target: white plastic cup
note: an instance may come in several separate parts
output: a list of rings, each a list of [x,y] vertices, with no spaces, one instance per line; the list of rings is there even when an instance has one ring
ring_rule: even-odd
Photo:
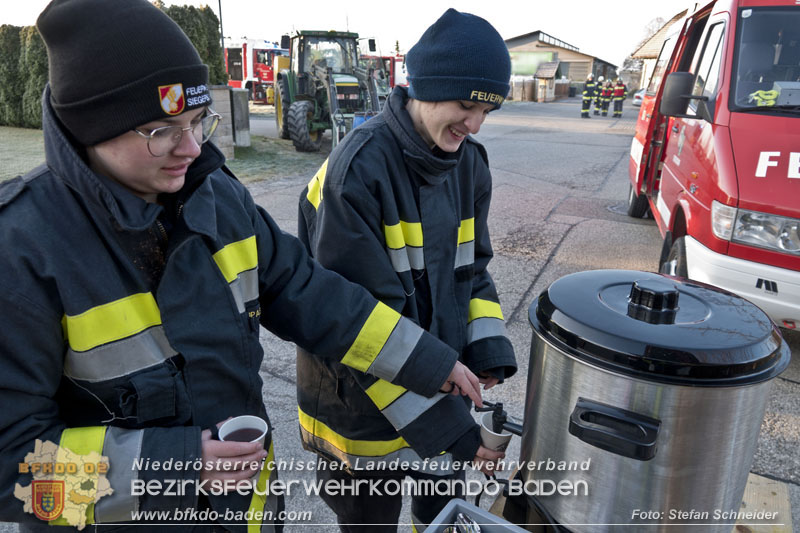
[[[481,442],[484,447],[492,450],[504,452],[506,449],[511,439],[512,434],[506,430],[502,430],[502,433],[497,433],[492,430],[492,418],[493,412],[485,412],[481,418],[481,426],[480,430],[481,436]]]
[[[241,415],[233,418],[223,423],[218,432],[220,441],[259,442],[263,445],[267,433],[269,428],[267,422],[263,419],[259,417],[250,415]]]

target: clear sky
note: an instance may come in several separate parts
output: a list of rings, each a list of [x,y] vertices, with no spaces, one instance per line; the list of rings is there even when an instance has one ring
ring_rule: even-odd
[[[390,53],[398,40],[402,52],[413,45],[425,29],[449,7],[481,16],[493,24],[505,39],[540,30],[579,48],[583,52],[620,66],[641,40],[647,23],[657,17],[667,20],[680,11],[695,4],[684,0],[612,0],[608,2],[593,0],[463,0],[448,2],[436,0],[222,0],[166,0],[167,4],[209,5],[217,14],[221,2],[223,29],[226,37],[239,38],[244,36],[279,41],[281,35],[296,30],[346,30],[358,32],[362,37],[375,37],[383,53]],[[0,24],[32,25],[49,0],[0,0]]]

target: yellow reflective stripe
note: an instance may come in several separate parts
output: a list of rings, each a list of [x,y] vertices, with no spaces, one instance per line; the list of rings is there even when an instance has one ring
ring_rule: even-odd
[[[373,441],[349,439],[339,434],[323,423],[304,413],[298,406],[299,420],[301,427],[311,434],[327,442],[343,452],[364,457],[380,457],[397,451],[404,448],[408,448],[409,444],[401,437],[387,441]]]
[[[229,283],[236,279],[240,273],[255,268],[258,264],[258,256],[255,235],[247,238],[227,245],[213,255],[214,259],[227,282]]]
[[[92,452],[96,452],[100,455],[102,455],[106,429],[105,425],[86,427],[70,428],[66,429],[62,432],[56,459],[56,463],[66,463],[71,462],[64,451],[65,448],[77,455],[87,455]],[[95,520],[94,515],[95,503],[93,502],[86,507],[86,524],[93,524]],[[71,525],[63,515],[56,520],[49,522],[50,525],[65,526]],[[95,471],[94,475],[94,487],[96,492],[97,483],[96,479],[98,475]],[[71,494],[64,494],[64,498],[68,498]],[[94,494],[92,494],[92,499],[94,499]]]
[[[101,345],[126,338],[136,334],[148,328],[161,324],[160,312],[154,298],[151,293],[139,293],[105,304],[90,309],[76,316],[64,316],[62,323],[69,345],[75,352],[84,352]]]
[[[461,221],[458,234],[458,245],[466,242],[474,241],[474,218],[470,218]]]
[[[258,516],[263,513],[267,498],[268,486],[268,481],[273,470],[269,467],[274,460],[274,447],[272,442],[270,442],[269,452],[259,476],[250,504],[248,515],[253,516]],[[247,533],[260,533],[263,520],[248,519]]]
[[[423,235],[421,222],[414,222],[416,223],[401,221],[397,224],[391,225],[384,224],[384,231],[386,242],[388,247],[394,249],[398,249],[407,245],[415,247],[423,247]]]
[[[468,323],[478,318],[488,317],[503,320],[501,308],[499,303],[482,299],[474,298],[470,300],[468,318]]]
[[[365,322],[354,342],[340,362],[365,373],[382,349],[401,317],[399,313],[379,301]]]
[[[388,406],[407,391],[405,388],[387,381],[380,379],[366,389],[366,393],[377,407],[381,411]]]
[[[317,209],[322,199],[322,191],[326,174],[328,159],[325,160],[325,161],[312,178],[307,187],[308,191],[306,195],[307,200]]]
[[[353,86],[357,87],[358,85],[358,83],[348,82],[337,82],[334,84],[338,87],[344,86],[345,87],[349,87]]]

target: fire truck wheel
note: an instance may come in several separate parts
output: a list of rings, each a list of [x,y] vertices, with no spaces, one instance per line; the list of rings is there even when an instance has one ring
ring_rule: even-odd
[[[659,272],[670,275],[688,278],[688,271],[686,255],[685,237],[678,237],[672,244],[667,260],[660,267]]]
[[[287,79],[283,78],[277,82],[275,89],[275,108],[276,124],[279,137],[283,139],[289,139],[290,137],[288,126],[289,100],[289,91]]]
[[[637,194],[632,185],[629,184],[629,192],[627,210],[628,216],[635,218],[644,218],[647,213],[648,207],[648,203],[646,195],[637,195]]]
[[[322,131],[318,130],[314,131],[310,131],[310,125],[314,112],[314,103],[306,100],[300,100],[292,103],[289,110],[288,125],[290,136],[297,151],[302,152],[315,152],[320,150],[322,135]]]

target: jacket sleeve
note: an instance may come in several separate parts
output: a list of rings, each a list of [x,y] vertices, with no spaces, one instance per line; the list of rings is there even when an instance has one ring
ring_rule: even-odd
[[[385,248],[381,212],[376,196],[380,191],[368,190],[360,174],[367,171],[356,163],[347,172],[343,187],[340,180],[325,180],[324,200],[315,204],[310,200],[308,188],[301,197],[301,218],[299,228],[315,258],[327,267],[364,286],[379,300],[387,303],[400,312],[405,304],[405,290],[394,269]],[[403,387],[364,375],[356,370],[352,374],[369,398],[398,432],[421,457],[431,457],[453,447],[470,430],[477,427],[464,402],[460,397],[439,393],[430,398],[423,397],[409,387]],[[389,183],[374,176],[381,171],[378,165],[368,165],[372,182]],[[477,450],[477,440],[475,446],[455,459],[471,461]],[[434,353],[427,360],[433,362]]]
[[[106,484],[96,476],[66,475],[67,495],[74,490],[78,496],[91,497],[93,489],[104,493],[97,503],[86,506],[85,523],[131,521],[131,512],[192,507],[196,505],[193,489],[183,496],[160,496],[134,495],[131,483],[145,483],[154,480],[164,483],[166,478],[196,480],[198,472],[192,469],[179,471],[157,471],[150,468],[136,468],[136,462],[146,458],[152,461],[174,460],[192,464],[200,455],[200,428],[183,427],[128,430],[110,426],[68,427],[60,411],[70,408],[57,395],[61,382],[68,379],[63,374],[63,363],[66,348],[57,304],[46,306],[41,298],[35,298],[34,276],[24,274],[21,265],[15,265],[0,287],[0,322],[3,326],[0,336],[0,357],[4,363],[0,376],[0,463],[0,521],[43,523],[30,513],[31,480],[52,477],[33,473],[43,462],[70,463],[95,463],[102,455],[107,461]],[[67,524],[63,516],[54,523]],[[46,458],[56,448],[55,457]]]
[[[259,291],[262,310],[261,323],[277,335],[318,356],[333,359],[349,367],[411,390],[424,397],[431,397],[439,390],[454,367],[458,355],[454,350],[420,328],[391,307],[377,300],[363,288],[324,268],[311,257],[298,239],[281,231],[265,210],[255,206],[247,193],[253,211],[257,237],[259,272]]]
[[[485,153],[480,147],[482,157],[477,163],[475,186],[475,241],[474,272],[467,327],[467,341],[462,356],[466,365],[475,373],[488,372],[502,381],[516,373],[517,366],[512,345],[506,335],[504,319],[494,283],[487,269],[488,264],[493,255],[488,228],[488,214],[491,198],[491,179]]]

